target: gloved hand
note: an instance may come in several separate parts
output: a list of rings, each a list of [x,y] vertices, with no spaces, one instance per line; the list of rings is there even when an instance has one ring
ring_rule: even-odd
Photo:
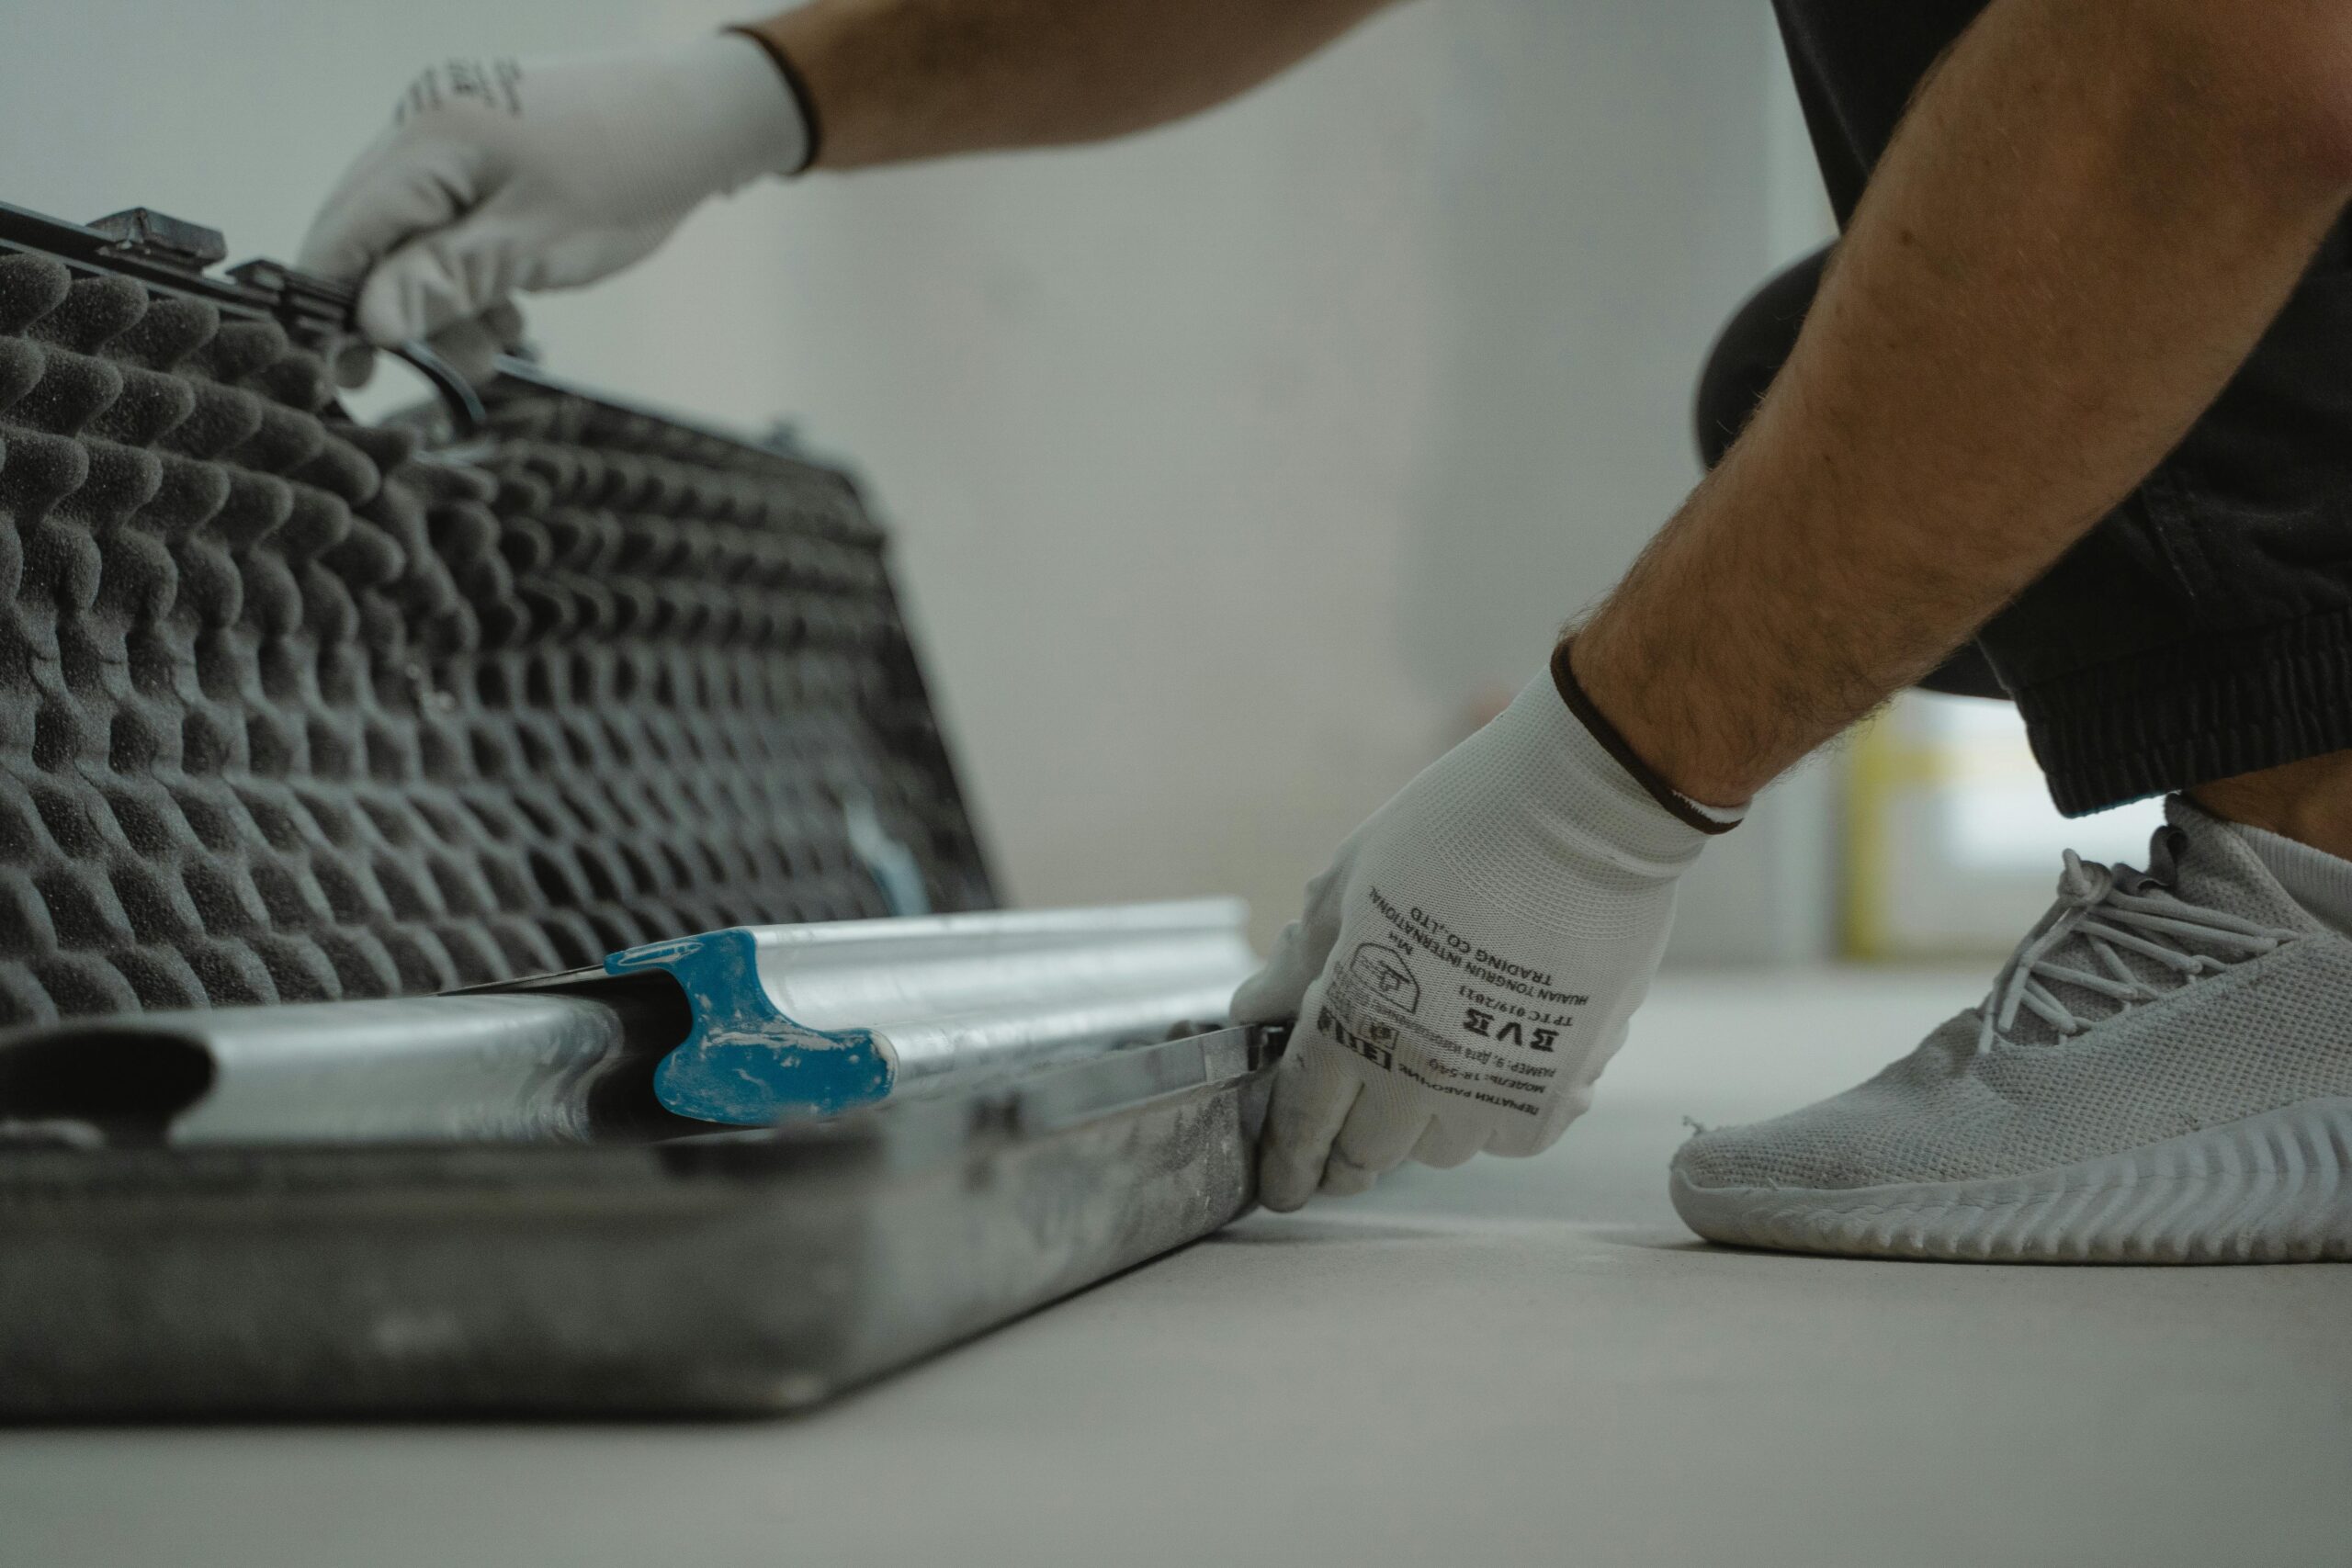
[[[436,334],[435,346],[462,362],[496,348],[498,318],[472,330],[519,291],[587,285],[650,254],[699,203],[766,173],[793,173],[807,160],[809,131],[795,94],[761,45],[738,34],[718,34],[665,49],[554,62],[453,61],[426,69],[407,89],[390,128],[358,158],[323,205],[300,253],[300,266],[338,279],[363,279],[356,319],[363,336],[379,346]]]
[[[1346,840],[1330,868],[1308,885],[1304,918],[1285,928],[1272,961],[1236,993],[1232,1012],[1243,1023],[1298,1020],[1276,1074],[1260,1160],[1261,1200],[1272,1210],[1297,1209],[1313,1192],[1358,1193],[1407,1157],[1448,1168],[1482,1150],[1521,1156],[1541,1152],[1589,1104],[1591,1087],[1645,995],[1670,929],[1676,884],[1711,834],[1736,823],[1740,813],[1695,806],[1656,781],[1645,785],[1611,750],[1623,743],[1574,688],[1573,675],[1539,677],[1489,724],[1425,770]],[[1589,718],[1570,711],[1571,692]]]

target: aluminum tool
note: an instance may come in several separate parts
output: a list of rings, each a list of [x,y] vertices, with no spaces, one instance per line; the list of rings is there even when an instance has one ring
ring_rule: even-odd
[[[432,997],[115,1015],[0,1033],[0,1143],[103,1146],[551,1140],[654,1135],[831,1115],[921,1087],[998,1081],[1038,1066],[1208,1028],[1253,963],[1236,901],[1205,900],[1054,911],[995,912],[722,930],[615,953],[602,966]]]

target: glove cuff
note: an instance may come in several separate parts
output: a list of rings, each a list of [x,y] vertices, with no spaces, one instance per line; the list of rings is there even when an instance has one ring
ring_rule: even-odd
[[[1710,807],[1681,795],[1640,756],[1611,722],[1592,702],[1575,675],[1570,661],[1570,640],[1565,638],[1556,647],[1549,662],[1553,683],[1564,704],[1614,762],[1661,807],[1688,827],[1711,836],[1728,832],[1744,818],[1744,810]]]
[[[803,74],[782,45],[752,25],[734,24],[720,28],[722,35],[732,34],[749,39],[764,52],[776,71],[797,114],[803,133],[803,145],[799,157],[779,172],[788,176],[801,175],[815,164],[822,150],[822,125],[814,97]]]

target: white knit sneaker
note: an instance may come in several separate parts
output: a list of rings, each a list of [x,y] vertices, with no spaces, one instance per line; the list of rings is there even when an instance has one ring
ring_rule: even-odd
[[[1790,1250],[1894,1257],[2029,1261],[2206,1262],[2352,1258],[2352,940],[2304,912],[2236,831],[2176,796],[2144,872],[2066,859],[2057,902],[2010,957],[1984,1004],[1940,1025],[1917,1050],[1854,1089],[1772,1121],[1699,1134],[1673,1159],[1671,1198],[1685,1222],[1708,1240]]]

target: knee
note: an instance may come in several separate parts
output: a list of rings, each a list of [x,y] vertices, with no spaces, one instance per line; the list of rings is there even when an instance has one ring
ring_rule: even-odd
[[[1699,381],[1694,404],[1694,432],[1702,464],[1712,469],[1734,442],[1792,351],[1830,254],[1826,246],[1778,273],[1755,292],[1731,317],[1710,351]]]

